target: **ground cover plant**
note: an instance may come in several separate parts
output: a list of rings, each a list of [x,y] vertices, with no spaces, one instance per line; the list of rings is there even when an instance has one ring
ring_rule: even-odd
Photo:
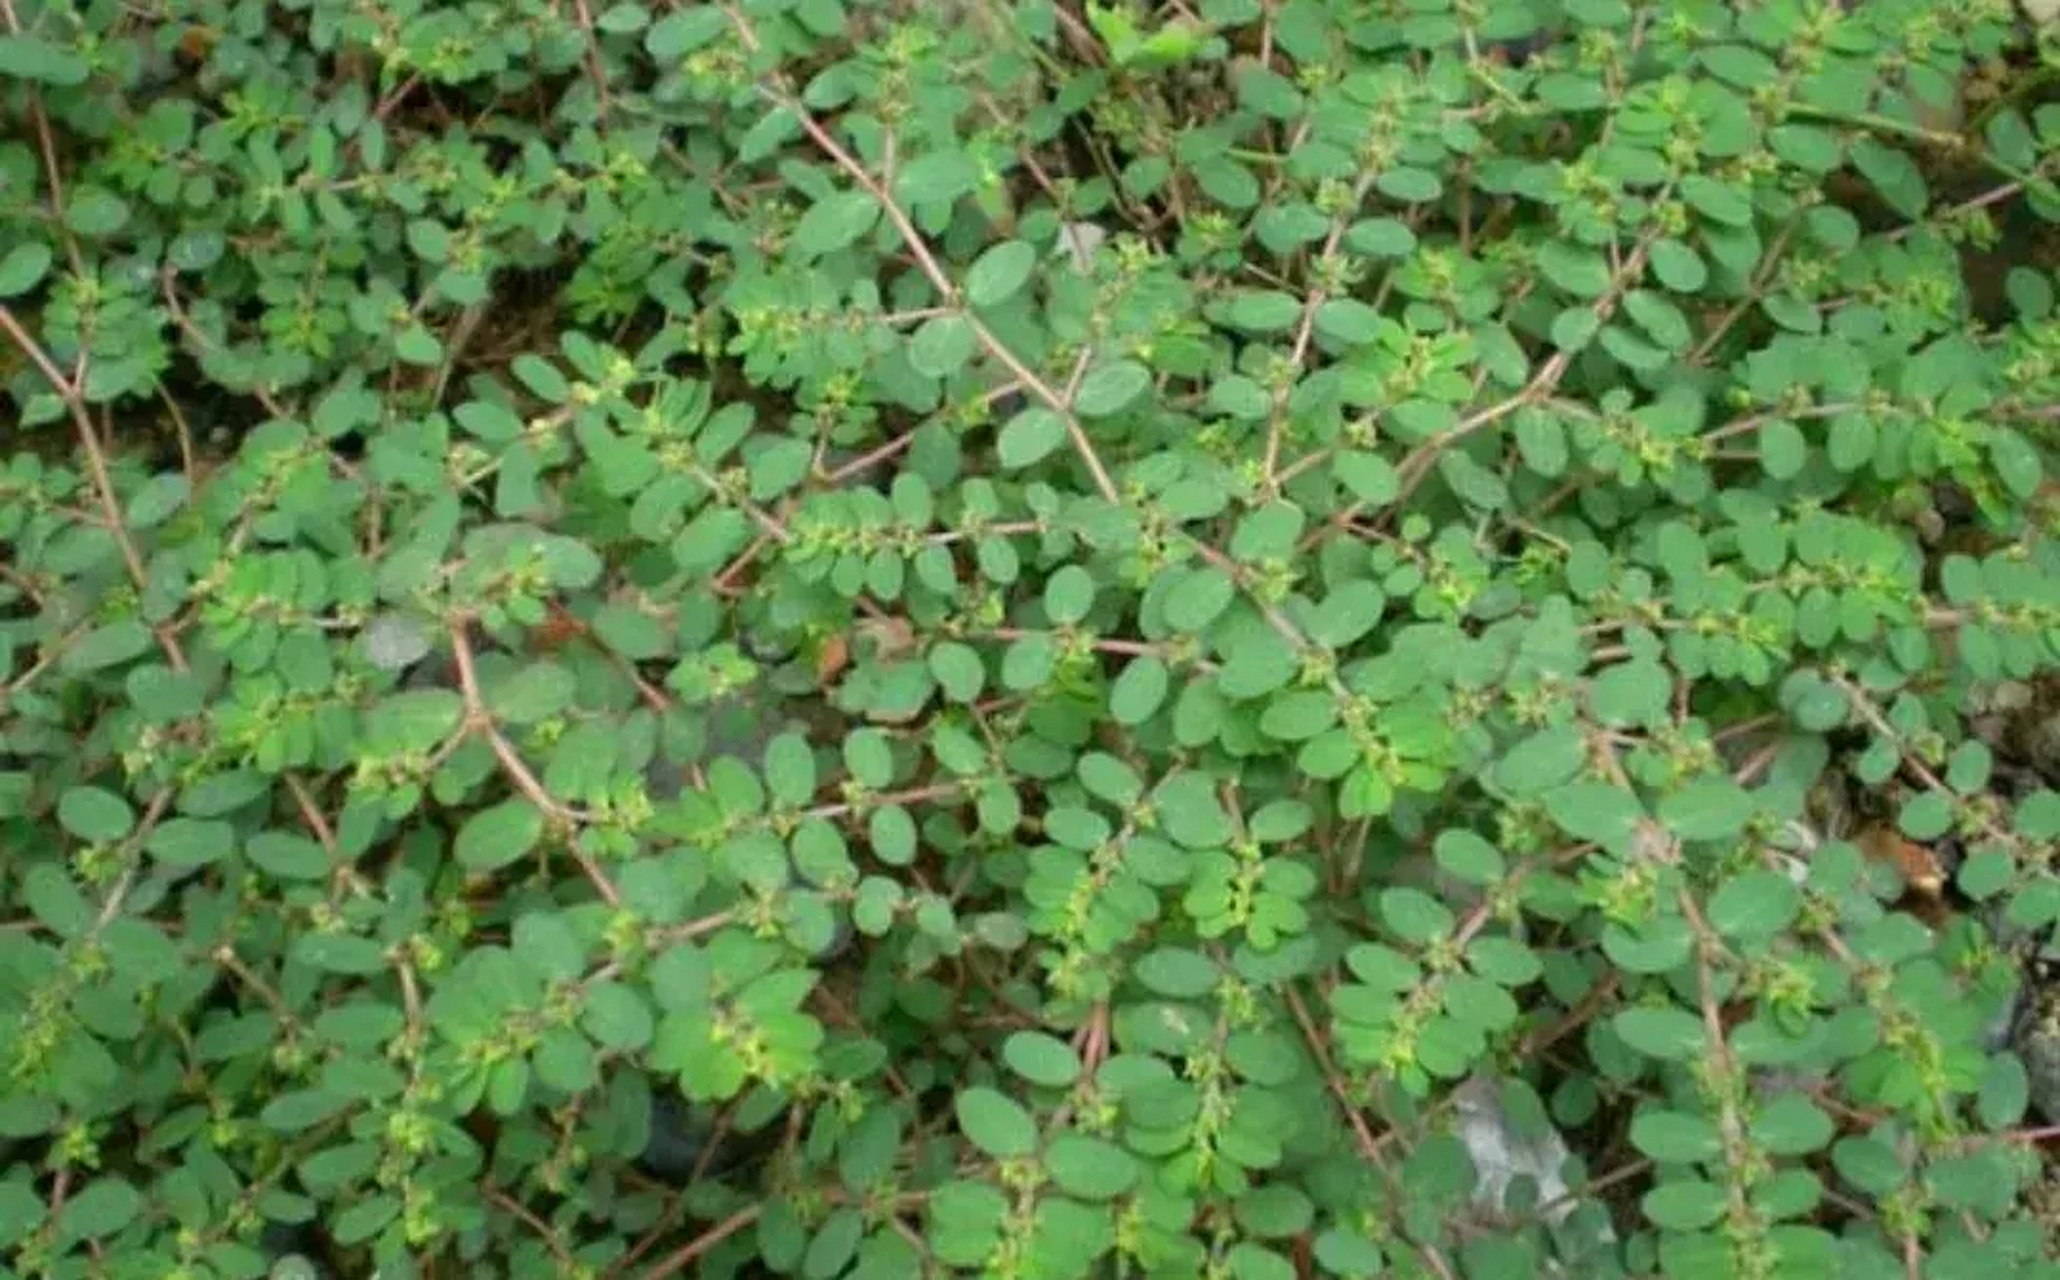
[[[2060,907],[2060,554],[2046,469],[2059,416],[2060,112],[2039,30],[2003,0],[1202,0],[1153,8],[1048,0],[0,1],[0,1271],[27,1277],[1470,1277],[2050,1276],[2059,1202],[2043,1142],[2060,1118],[2060,999],[2046,946]]]

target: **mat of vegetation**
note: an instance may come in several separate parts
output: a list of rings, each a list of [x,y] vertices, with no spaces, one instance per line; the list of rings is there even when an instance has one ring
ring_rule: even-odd
[[[2060,1203],[2042,1145],[2060,1119],[2060,989],[2043,985],[2060,897],[2060,500],[2043,479],[2060,419],[2060,109],[2024,21],[2005,0],[1195,0],[1151,10],[1060,0],[0,1],[0,1272],[27,1277],[1165,1277],[2049,1277]]]

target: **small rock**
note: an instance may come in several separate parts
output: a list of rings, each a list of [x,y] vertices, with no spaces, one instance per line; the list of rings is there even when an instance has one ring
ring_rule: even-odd
[[[1539,1204],[1553,1206],[1545,1216],[1556,1224],[1575,1208],[1561,1172],[1570,1150],[1555,1129],[1531,1138],[1517,1133],[1501,1103],[1496,1082],[1487,1076],[1474,1076],[1453,1093],[1458,1117],[1458,1135],[1470,1154],[1477,1176],[1475,1203],[1494,1212],[1501,1213],[1510,1184],[1521,1175],[1535,1180]]]
[[[2060,983],[2053,962],[2035,958],[2030,968],[2017,1008],[2013,1033],[2014,1048],[2027,1072],[2031,1105],[2046,1123],[2060,1123]]]
[[[2050,1014],[2031,1021],[2019,1038],[2016,1050],[2027,1071],[2031,1106],[2046,1123],[2060,1123],[2060,1025]]]
[[[1994,1055],[2009,1047],[2013,1031],[2023,1011],[2025,1001],[2021,990],[2012,995],[1984,1028],[1982,1040],[1983,1052]]]
[[[1077,270],[1084,274],[1090,270],[1097,250],[1107,239],[1108,233],[1103,227],[1091,222],[1077,221],[1063,224],[1054,255],[1070,253]]]
[[[1754,1093],[1763,1101],[1771,1101],[1786,1093],[1806,1093],[1822,1087],[1828,1082],[1823,1070],[1804,1070],[1774,1068],[1753,1074]]]
[[[651,1100],[648,1142],[637,1162],[656,1179],[673,1184],[684,1184],[698,1168],[715,1129],[705,1116],[697,1116],[689,1105],[670,1090],[653,1093]]]
[[[261,1236],[260,1246],[271,1262],[265,1280],[326,1280],[329,1271],[313,1256],[320,1248],[320,1243],[309,1224],[274,1223],[267,1224]]]
[[[2022,728],[2021,748],[2032,766],[2047,780],[2060,779],[2060,716],[2044,715]]]

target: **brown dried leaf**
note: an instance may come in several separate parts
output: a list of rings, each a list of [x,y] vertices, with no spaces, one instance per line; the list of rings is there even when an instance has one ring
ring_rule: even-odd
[[[1855,846],[1870,860],[1892,866],[1910,892],[1935,899],[1942,893],[1946,879],[1944,869],[1933,850],[1909,840],[1886,824],[1873,824],[1856,833]]]
[[[884,661],[894,659],[910,652],[915,648],[916,638],[913,626],[905,617],[883,615],[869,618],[859,624],[858,631],[869,643],[871,656]]]
[[[833,633],[822,640],[815,654],[815,671],[818,684],[827,688],[850,663],[850,646],[848,638],[844,633]]]

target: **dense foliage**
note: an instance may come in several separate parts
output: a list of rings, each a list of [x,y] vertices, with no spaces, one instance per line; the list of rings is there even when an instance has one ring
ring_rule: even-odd
[[[1203,0],[1153,11],[1063,0],[376,0],[0,0],[0,556],[0,1271],[54,1277],[513,1276],[1085,1277],[2046,1275],[2059,1206],[2035,1125],[2060,1118],[2060,993],[2040,985],[2060,897],[2060,736],[2047,726],[2060,642],[2060,504],[2043,484],[2060,393],[2060,119],[2035,39],[2002,0]]]

